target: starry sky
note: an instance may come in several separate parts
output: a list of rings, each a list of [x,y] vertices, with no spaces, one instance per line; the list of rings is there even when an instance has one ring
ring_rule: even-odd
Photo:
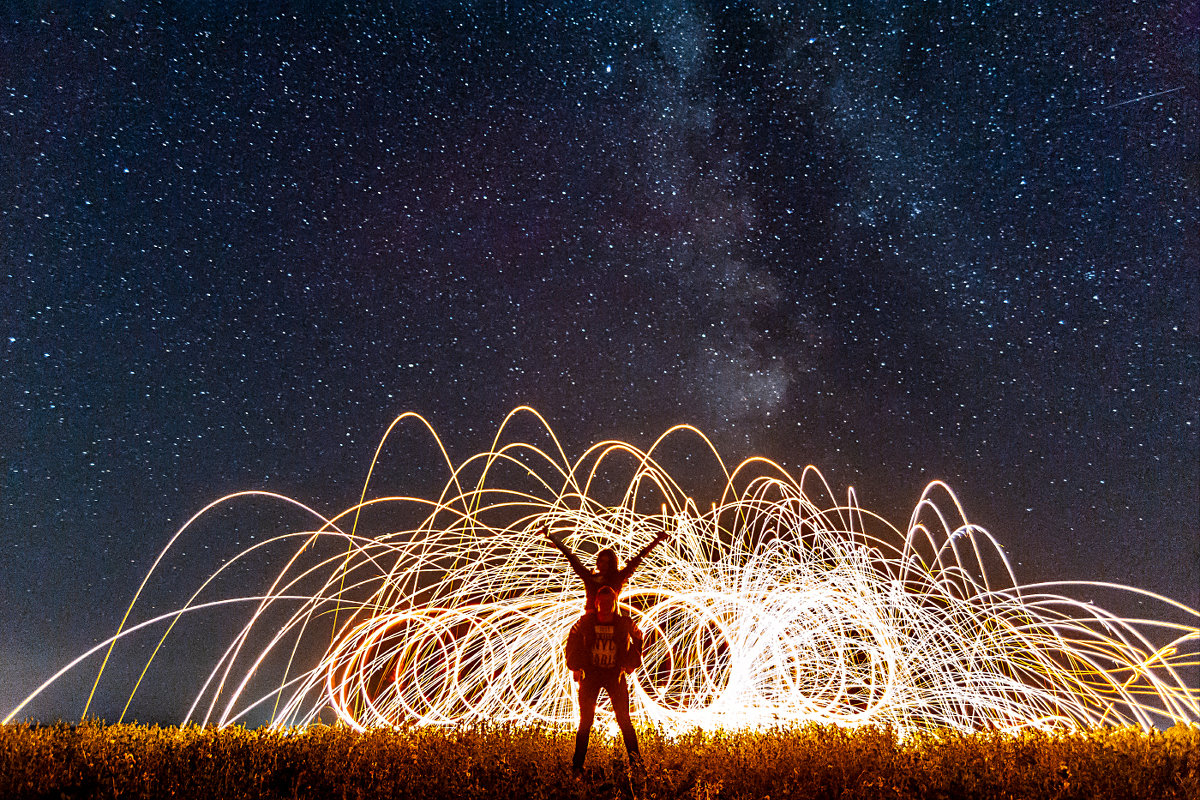
[[[976,521],[1004,543],[1022,581],[1095,579],[1134,584],[1200,607],[1200,246],[1199,17],[1195,3],[1103,2],[665,2],[529,3],[314,4],[280,17],[218,5],[88,3],[64,12],[31,4],[0,19],[0,589],[0,709],[6,711],[63,663],[112,632],[151,560],[178,526],[212,499],[242,488],[283,492],[331,514],[353,504],[385,426],[406,409],[425,413],[458,459],[487,448],[504,414],[521,403],[542,411],[573,453],[605,437],[647,446],[668,426],[687,421],[709,432],[729,461],[762,453],[795,468],[817,464],[833,486],[902,526],[928,480],[946,479]],[[255,533],[297,528],[299,516],[251,510],[219,516],[172,575],[175,602]],[[389,460],[379,489],[420,495],[445,478],[428,447]],[[143,718],[179,719],[199,687],[180,656],[177,680],[139,706]],[[94,669],[33,707],[37,719],[78,716]]]

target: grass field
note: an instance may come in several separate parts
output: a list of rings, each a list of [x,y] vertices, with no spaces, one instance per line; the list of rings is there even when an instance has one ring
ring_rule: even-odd
[[[619,741],[594,733],[585,778],[573,778],[568,767],[574,732],[535,728],[375,731],[359,734],[345,728],[317,727],[295,730],[168,728],[91,723],[82,725],[10,725],[0,727],[0,797],[33,798],[322,798],[592,798],[637,796],[655,798],[1200,798],[1200,728],[1178,726],[1164,733],[1112,728],[1071,735],[963,735],[947,732],[898,743],[887,730],[809,727],[724,735],[699,734],[670,738],[645,730],[640,736],[647,769],[645,779],[631,785]]]

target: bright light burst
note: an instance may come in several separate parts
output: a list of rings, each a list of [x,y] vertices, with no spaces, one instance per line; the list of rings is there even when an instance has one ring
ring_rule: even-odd
[[[134,633],[209,609],[251,608],[245,627],[222,651],[186,719],[223,726],[266,714],[276,725],[303,725],[333,717],[356,728],[402,724],[445,725],[475,721],[574,724],[574,689],[562,655],[565,636],[584,605],[582,587],[562,557],[535,533],[545,523],[585,557],[608,545],[627,558],[662,530],[671,537],[644,561],[620,599],[647,635],[644,665],[630,680],[634,716],[670,729],[740,727],[796,722],[891,725],[901,733],[933,727],[1017,730],[1200,720],[1200,690],[1187,687],[1178,670],[1200,664],[1196,610],[1138,589],[1097,583],[1017,585],[1002,550],[985,530],[970,524],[950,488],[935,480],[922,494],[904,532],[858,505],[852,489],[841,503],[813,466],[796,477],[772,461],[753,457],[729,471],[708,439],[689,425],[670,429],[647,452],[620,441],[601,441],[572,463],[543,418],[523,407],[507,417],[490,449],[455,466],[425,419],[409,413],[393,422],[376,453],[359,504],[321,522],[318,528],[271,538],[231,558],[180,609],[133,625],[127,613],[122,630],[60,671],[9,715],[9,720],[62,673]],[[398,425],[407,420],[423,424],[441,450],[451,476],[438,498],[368,497],[372,474]],[[208,598],[221,575],[263,550],[284,551],[287,564],[253,597]],[[1174,608],[1191,625],[1121,617],[1064,593],[1085,589],[1124,592]],[[684,460],[711,456],[719,499],[702,509],[662,465],[684,445]],[[259,491],[223,497],[189,520],[153,564],[147,583],[187,529],[215,508],[251,496],[293,500]],[[519,419],[537,421],[545,449],[507,435]],[[391,525],[416,509],[415,526],[368,534],[368,526]]]

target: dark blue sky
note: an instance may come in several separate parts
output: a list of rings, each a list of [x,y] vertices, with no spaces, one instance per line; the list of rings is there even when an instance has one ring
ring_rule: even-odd
[[[862,503],[903,525],[923,486],[935,476],[955,487],[970,516],[1006,545],[1022,580],[1095,579],[1134,584],[1200,607],[1200,371],[1197,18],[1194,4],[852,1],[821,3],[573,3],[535,12],[521,3],[443,3],[269,17],[166,4],[8,15],[0,28],[0,385],[2,710],[64,662],[111,632],[150,562],[179,524],[212,499],[239,488],[281,491],[331,514],[355,502],[377,441],[394,415],[410,409],[427,415],[459,458],[486,448],[502,416],[519,403],[538,407],[575,451],[610,436],[645,446],[670,425],[689,421],[713,435],[729,461],[763,453],[794,467],[816,463],[839,492],[853,484]],[[300,524],[296,517],[248,511],[220,518],[175,577],[183,593],[256,530]],[[386,465],[381,490],[427,492],[441,476],[434,453],[419,449]],[[44,718],[78,714],[83,700],[70,684],[35,709]],[[177,692],[152,696],[141,713],[172,719],[191,685],[181,676]]]

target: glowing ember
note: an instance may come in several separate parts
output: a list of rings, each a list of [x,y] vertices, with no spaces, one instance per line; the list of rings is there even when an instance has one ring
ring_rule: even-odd
[[[196,697],[187,719],[226,725],[268,711],[275,724],[303,725],[333,714],[349,726],[444,725],[470,721],[575,723],[573,684],[563,659],[563,640],[583,606],[583,588],[559,553],[536,534],[541,524],[566,534],[567,544],[589,555],[607,545],[627,558],[665,529],[671,538],[648,556],[620,598],[647,636],[644,666],[630,679],[634,717],[668,727],[732,728],[803,721],[888,724],[902,733],[927,727],[1022,729],[1200,720],[1200,690],[1186,686],[1177,669],[1197,665],[1200,630],[1193,626],[1121,618],[1061,593],[1084,586],[1134,593],[1200,619],[1197,611],[1138,589],[1101,584],[1016,585],[1004,554],[986,531],[970,524],[950,489],[937,481],[926,487],[904,532],[858,506],[852,490],[840,504],[814,467],[795,478],[767,459],[751,459],[729,472],[703,434],[685,425],[670,430],[646,452],[619,441],[601,442],[570,463],[546,424],[550,450],[503,438],[512,418],[536,412],[522,407],[507,418],[491,449],[457,466],[438,499],[367,498],[310,532],[277,537],[254,548],[285,547],[295,551],[261,596],[202,602],[198,591],[184,608],[122,631],[60,672],[140,629],[215,605],[250,601],[255,609]],[[719,501],[702,511],[656,458],[666,442],[678,449],[678,437],[697,437],[726,479]],[[416,527],[365,536],[365,521],[422,508]],[[222,498],[188,522],[175,538],[213,507],[253,492]],[[324,655],[300,666],[314,646]],[[10,720],[58,674],[8,716]]]

